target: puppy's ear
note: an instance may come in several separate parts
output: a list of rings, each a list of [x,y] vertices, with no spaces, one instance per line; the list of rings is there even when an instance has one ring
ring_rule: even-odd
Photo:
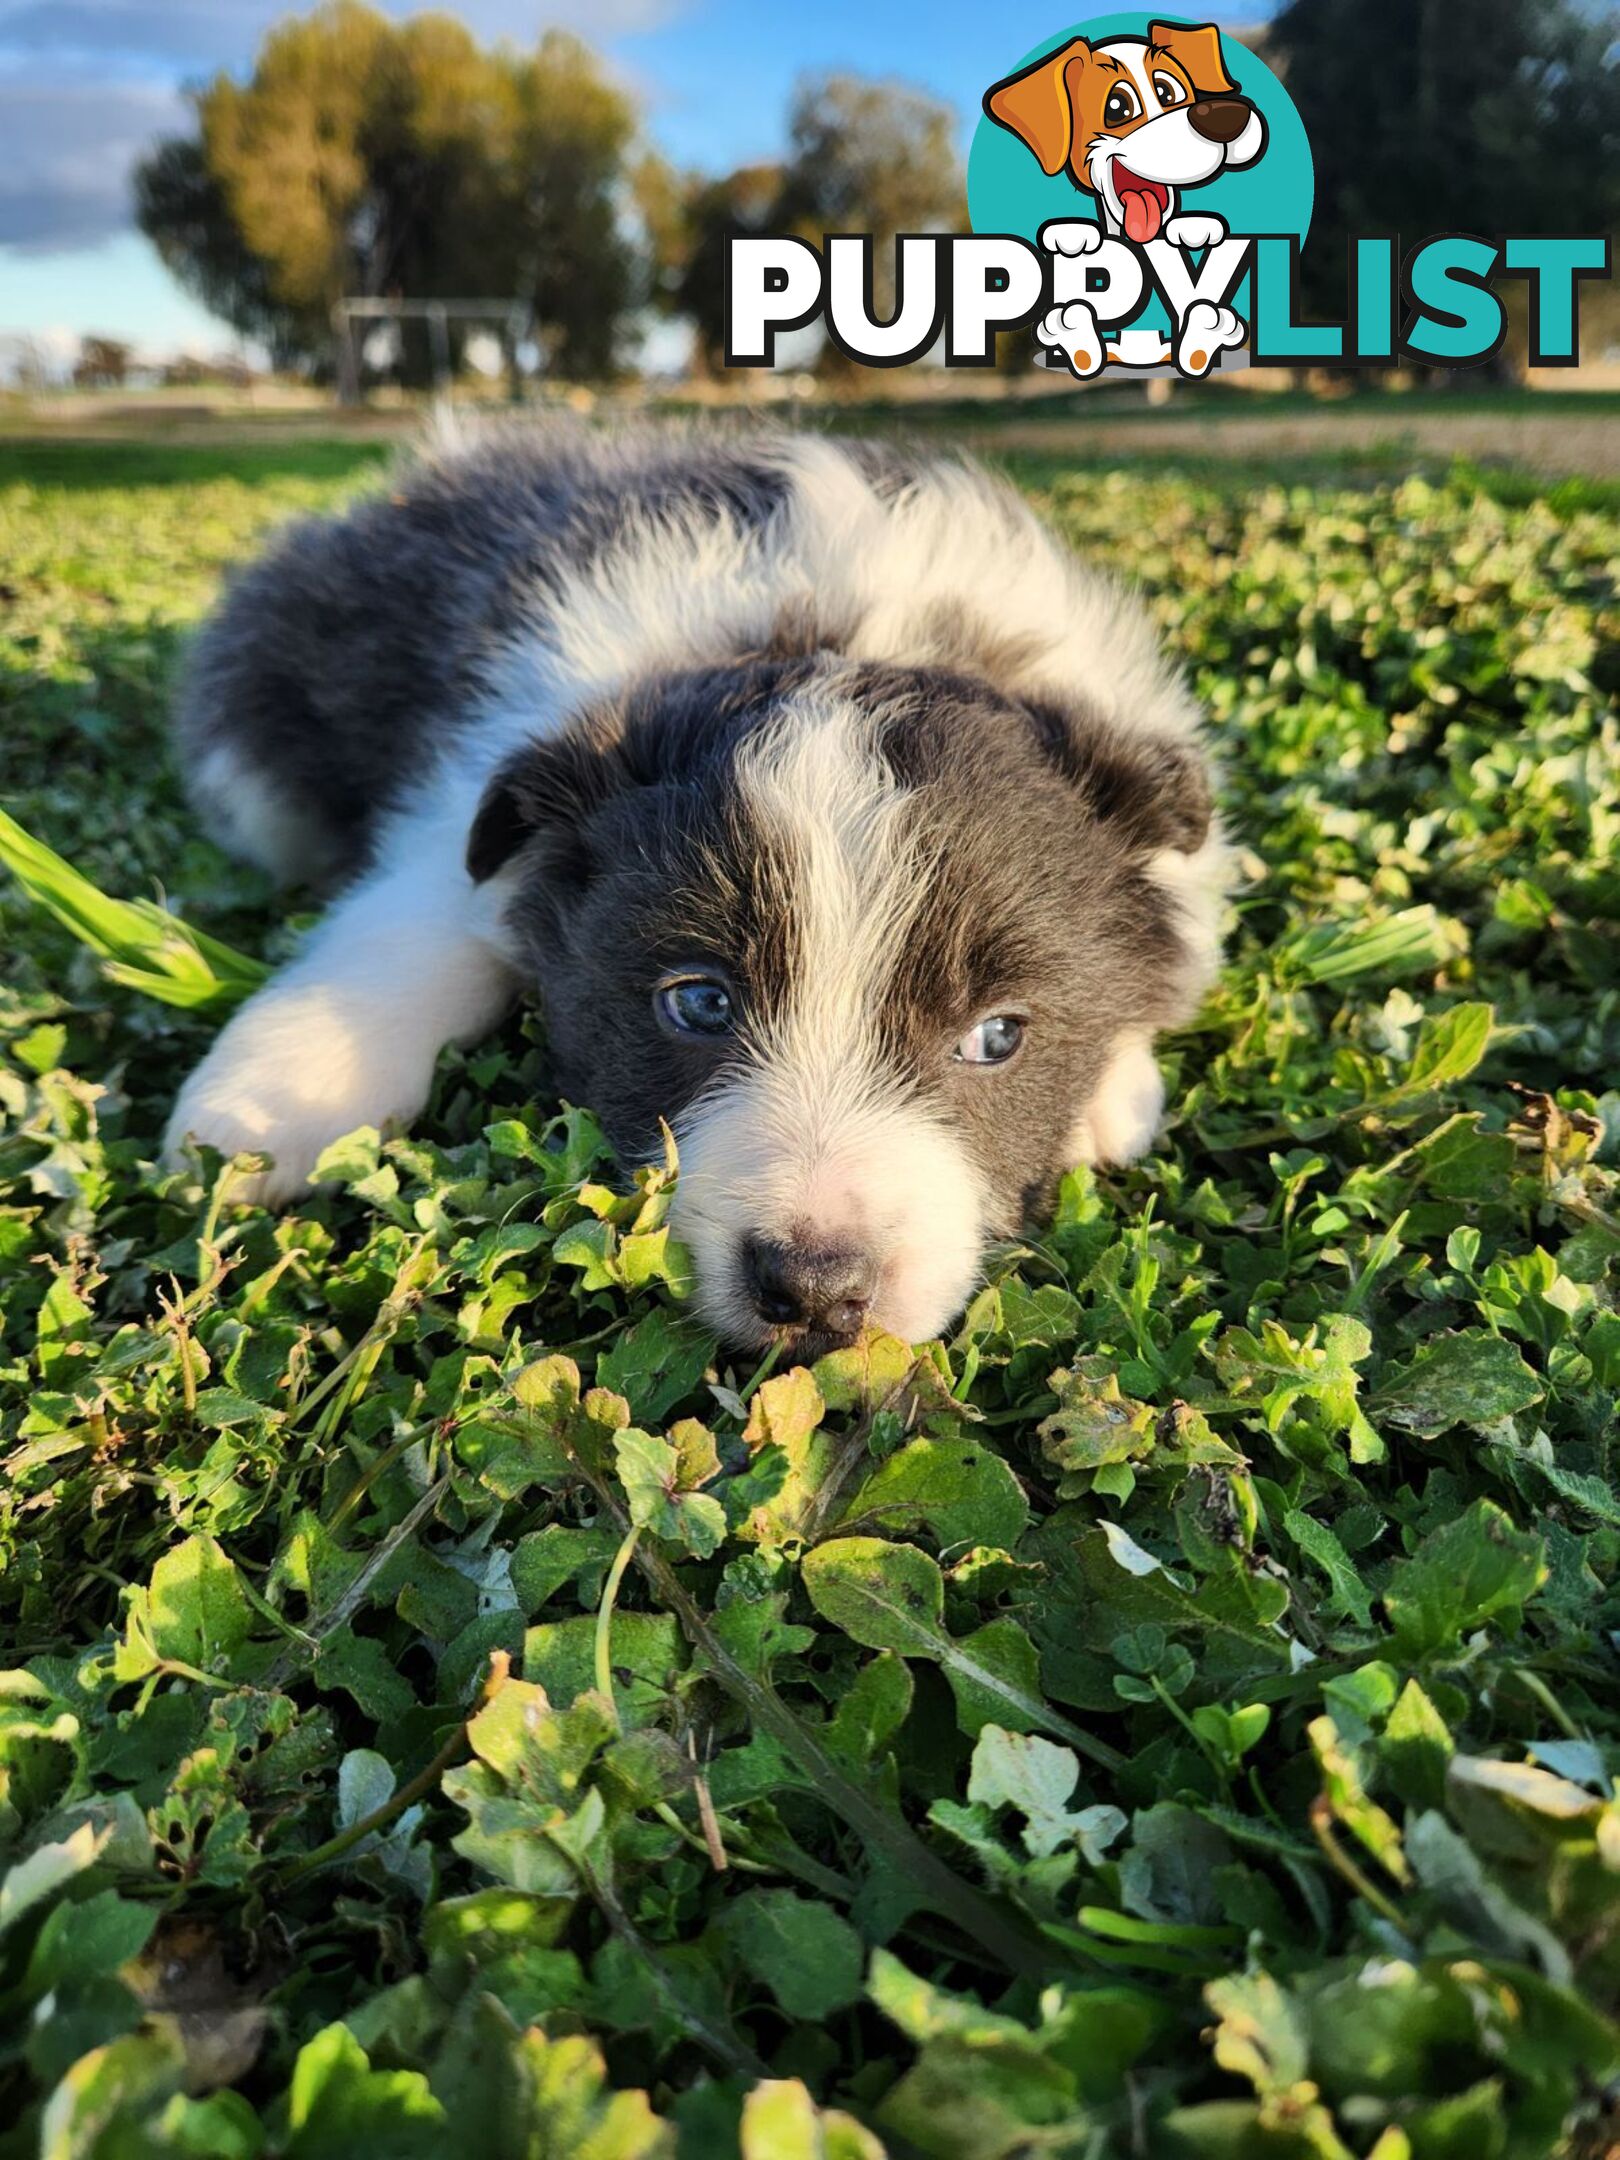
[[[1208,839],[1214,817],[1209,768],[1198,744],[1158,734],[1131,734],[1102,723],[1090,722],[1054,706],[1030,706],[1037,735],[1049,759],[1082,797],[1093,816],[1113,827],[1133,850],[1148,854],[1167,849],[1195,854]]]
[[[1226,71],[1219,29],[1215,24],[1187,25],[1152,22],[1148,30],[1149,52],[1156,48],[1164,52],[1182,68],[1200,95],[1233,93],[1237,87]]]
[[[1092,61],[1092,48],[1086,39],[1077,37],[1030,67],[993,85],[983,100],[986,115],[1020,138],[1034,153],[1048,177],[1058,174],[1069,160],[1074,138],[1074,97],[1077,77]]]
[[[618,736],[571,730],[563,736],[531,743],[510,757],[490,779],[469,832],[465,863],[474,883],[484,883],[529,844],[544,841],[548,867],[559,874],[583,877],[586,857],[579,831],[590,814],[625,784]]]

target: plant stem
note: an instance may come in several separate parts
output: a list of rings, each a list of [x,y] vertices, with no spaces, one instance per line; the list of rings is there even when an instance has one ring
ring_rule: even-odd
[[[613,1713],[616,1723],[620,1723],[614,1691],[611,1657],[611,1628],[613,1611],[624,1574],[636,1549],[640,1534],[638,1526],[632,1526],[621,1541],[605,1581],[596,1616],[594,1643],[594,1668],[596,1688]]]
[[[1310,1825],[1319,1845],[1330,1864],[1360,1897],[1393,1926],[1405,1938],[1408,1931],[1399,1909],[1390,1898],[1377,1888],[1339,1843],[1333,1833],[1331,1803],[1323,1793],[1311,1804]]]
[[[429,1763],[380,1806],[316,1848],[292,1861],[277,1879],[284,1887],[330,1863],[388,1824],[429,1793],[465,1751],[470,1723],[500,1690],[509,1675],[509,1660],[504,1652],[491,1653],[491,1668],[473,1711],[457,1725]]]
[[[675,1614],[693,1647],[701,1651],[715,1677],[742,1706],[754,1728],[766,1732],[780,1744],[821,1800],[852,1828],[873,1857],[906,1873],[922,1892],[922,1902],[951,1920],[993,1960],[1015,1975],[1037,1975],[1050,1967],[1050,1952],[1024,1925],[943,1863],[902,1819],[886,1810],[827,1754],[811,1730],[795,1716],[768,1685],[752,1676],[734,1659],[669,1565],[658,1552],[637,1546],[632,1557],[662,1604]],[[605,1511],[629,1529],[622,1505],[609,1487],[582,1464],[582,1471]]]

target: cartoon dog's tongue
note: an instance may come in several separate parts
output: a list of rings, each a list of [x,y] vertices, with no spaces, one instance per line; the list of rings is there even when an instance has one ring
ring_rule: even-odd
[[[1116,161],[1113,175],[1115,187],[1119,196],[1126,236],[1132,242],[1141,245],[1152,241],[1159,233],[1169,193],[1161,183],[1143,179]]]

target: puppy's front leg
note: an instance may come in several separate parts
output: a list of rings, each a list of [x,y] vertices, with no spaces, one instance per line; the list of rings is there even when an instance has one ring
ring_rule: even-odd
[[[225,1153],[264,1152],[273,1159],[270,1170],[233,1188],[233,1196],[279,1204],[305,1186],[323,1149],[356,1126],[409,1122],[426,1104],[438,1051],[448,1042],[475,1039],[497,1021],[514,996],[515,976],[496,948],[494,904],[487,888],[474,888],[456,851],[431,847],[408,862],[396,860],[367,875],[332,907],[296,958],[235,1014],[181,1092],[165,1137],[165,1158],[172,1161],[189,1137]]]
[[[1148,1037],[1130,1031],[1118,1040],[1085,1112],[1070,1135],[1069,1152],[1074,1161],[1094,1166],[1102,1164],[1124,1165],[1137,1159],[1153,1145],[1164,1104],[1164,1086]]]

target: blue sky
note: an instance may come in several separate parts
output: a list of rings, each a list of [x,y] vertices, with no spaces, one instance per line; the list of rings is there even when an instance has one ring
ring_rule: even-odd
[[[245,72],[265,27],[290,9],[283,0],[0,0],[0,330],[48,336],[100,331],[158,349],[220,345],[222,329],[186,298],[129,223],[127,180],[132,164],[153,137],[185,125],[182,86],[222,68]],[[529,41],[546,24],[563,23],[585,34],[641,99],[652,138],[678,164],[718,169],[777,152],[792,82],[805,69],[838,67],[902,76],[947,98],[961,113],[964,151],[984,85],[1066,24],[1061,0],[816,0],[797,7],[731,0],[465,0],[450,8],[483,36]],[[1222,20],[1251,22],[1271,12],[1265,0],[1210,11]],[[408,0],[380,0],[387,13],[415,12]]]

